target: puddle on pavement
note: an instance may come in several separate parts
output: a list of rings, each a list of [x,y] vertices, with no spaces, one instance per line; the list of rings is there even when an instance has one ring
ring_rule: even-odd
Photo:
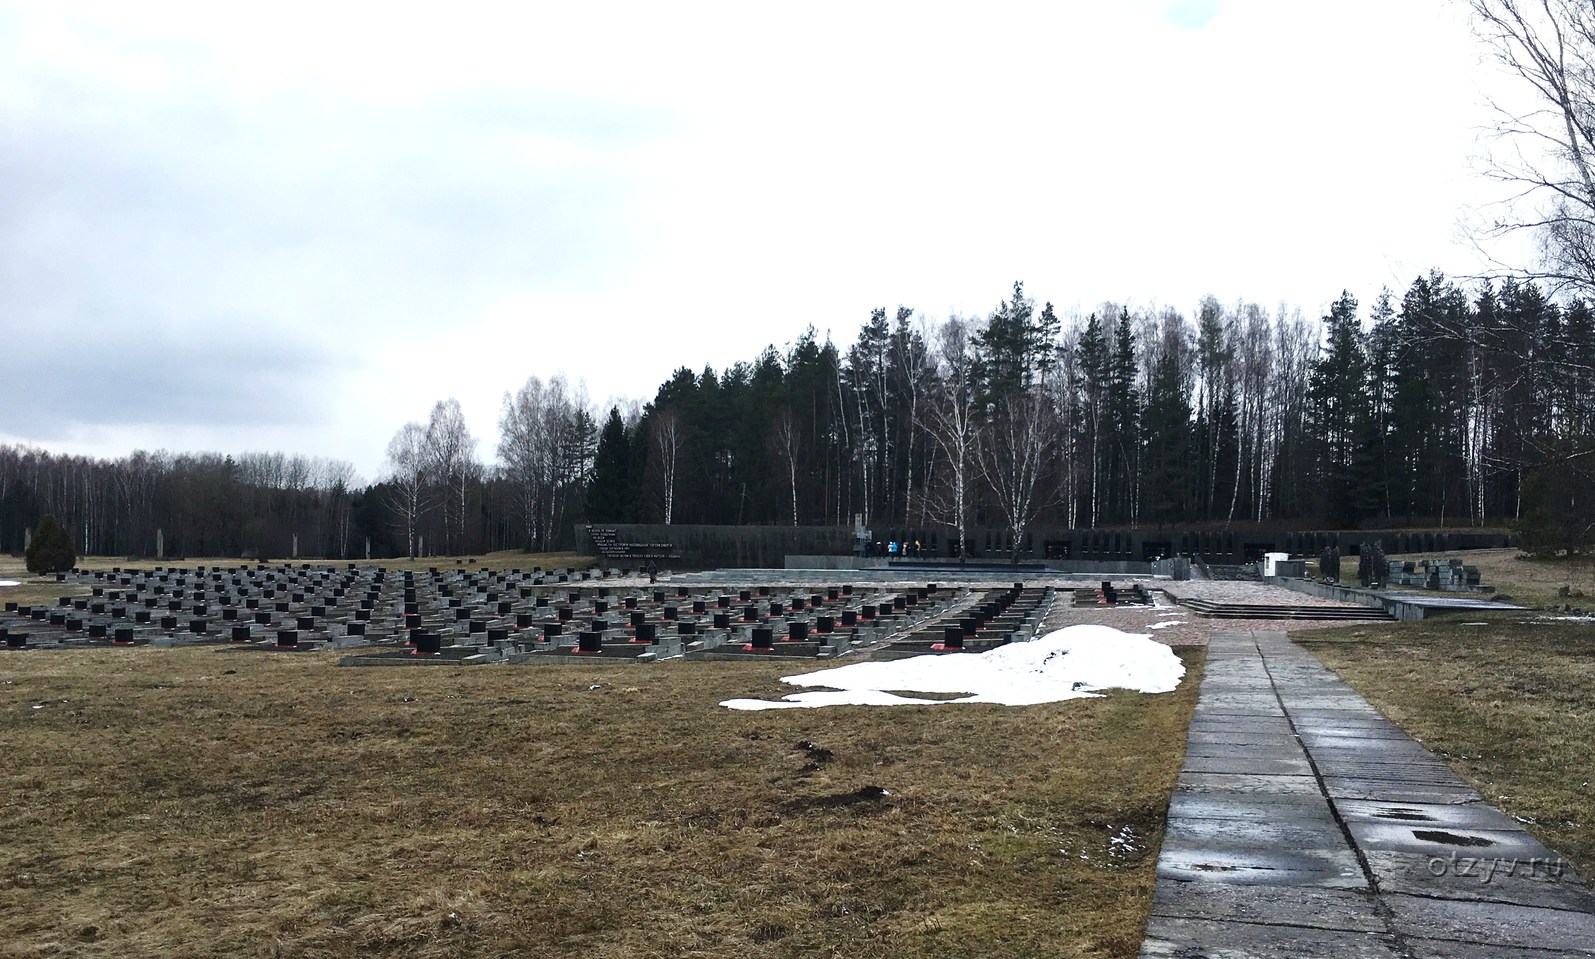
[[[1425,822],[1433,822],[1438,820],[1429,815],[1415,810],[1401,808],[1382,810],[1374,814],[1379,818],[1404,821]]]
[[[1480,837],[1463,835],[1441,830],[1413,830],[1414,837],[1422,841],[1438,843],[1446,845],[1469,847],[1480,847],[1493,845],[1494,841]]]

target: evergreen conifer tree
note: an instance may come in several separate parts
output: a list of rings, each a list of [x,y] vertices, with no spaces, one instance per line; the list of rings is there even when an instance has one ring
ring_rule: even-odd
[[[69,536],[52,515],[42,516],[26,551],[26,568],[34,574],[47,574],[68,571],[76,565],[75,549]]]
[[[632,482],[632,443],[618,409],[613,407],[600,434],[594,459],[592,478],[587,488],[586,507],[589,521],[596,523],[624,523],[636,520],[634,486]]]
[[[1364,463],[1369,454],[1369,422],[1370,415],[1368,370],[1356,300],[1344,291],[1326,317],[1327,337],[1324,353],[1312,370],[1308,395],[1310,434],[1319,447],[1317,457],[1325,517],[1338,526],[1350,528],[1357,522],[1357,504],[1364,499],[1358,487],[1369,479]]]
[[[1152,520],[1160,524],[1188,520],[1193,478],[1191,415],[1187,385],[1181,373],[1178,356],[1169,351],[1159,357],[1154,368],[1143,418],[1145,445],[1142,462],[1146,506]]]

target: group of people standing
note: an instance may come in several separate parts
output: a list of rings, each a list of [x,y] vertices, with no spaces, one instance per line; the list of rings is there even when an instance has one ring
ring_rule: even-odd
[[[865,542],[865,557],[881,556],[892,558],[920,558],[925,554],[920,540],[916,539],[911,542],[891,540],[884,542],[877,540],[872,543]]]

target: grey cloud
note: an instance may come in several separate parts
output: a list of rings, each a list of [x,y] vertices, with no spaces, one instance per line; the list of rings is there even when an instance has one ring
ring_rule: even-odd
[[[34,61],[1,39],[0,68],[0,215],[0,239],[11,253],[43,258],[77,250],[103,264],[107,254],[130,256],[197,247],[210,259],[238,253],[283,253],[319,241],[345,247],[353,269],[365,251],[400,260],[402,282],[420,276],[455,277],[463,265],[509,268],[538,278],[583,269],[583,260],[607,258],[612,241],[627,228],[618,212],[635,189],[629,172],[603,160],[667,135],[677,121],[606,98],[486,89],[447,90],[402,106],[363,102],[308,79],[242,97],[213,65],[158,49],[176,80],[168,87],[126,87],[81,59]],[[515,150],[529,141],[570,147],[580,162],[540,167]],[[130,51],[151,54],[130,40],[95,35],[95,49],[112,58]]]
[[[82,279],[128,289],[127,267],[137,268],[143,286],[180,283],[204,267],[248,273],[260,265],[247,258],[265,256],[281,261],[309,255],[328,262],[352,281],[368,281],[430,300],[429,284],[452,286],[482,275],[525,281],[567,277],[608,269],[629,227],[616,213],[632,187],[624,173],[595,166],[539,170],[507,152],[511,135],[558,140],[574,135],[609,142],[615,135],[593,119],[594,133],[555,111],[551,120],[530,108],[478,126],[468,122],[472,113],[491,113],[496,97],[453,117],[446,104],[395,114],[357,112],[305,118],[289,102],[217,122],[217,107],[203,99],[117,114],[36,112],[31,116],[0,116],[0,175],[7,184],[0,238],[9,262],[29,272],[12,280],[21,286],[64,269]]]
[[[326,379],[361,366],[368,344],[460,316],[506,289],[532,284],[575,284],[626,269],[638,246],[635,225],[620,214],[636,185],[624,162],[610,159],[667,132],[658,120],[603,102],[541,102],[498,93],[459,93],[399,110],[281,95],[233,104],[218,89],[178,87],[154,100],[109,87],[91,75],[31,74],[0,68],[0,270],[0,338],[21,369],[0,429],[48,442],[75,423],[295,424],[320,417],[313,397]],[[528,141],[557,143],[556,162],[528,162],[514,147]]]
[[[315,425],[328,415],[327,386],[338,373],[336,361],[290,340],[254,335],[196,333],[171,336],[154,329],[131,329],[108,335],[83,335],[66,330],[25,334],[20,338],[19,361],[9,373],[11,399],[0,427],[6,433],[42,437],[68,434],[78,424],[189,427],[290,427]]]

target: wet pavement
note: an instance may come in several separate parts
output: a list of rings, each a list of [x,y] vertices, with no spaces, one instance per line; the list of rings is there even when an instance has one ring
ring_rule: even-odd
[[[1568,864],[1506,816],[1490,806],[1448,768],[1281,632],[1215,632],[1158,863],[1158,884],[1140,956],[1227,959],[1258,957],[1539,957],[1595,957],[1595,900]]]

